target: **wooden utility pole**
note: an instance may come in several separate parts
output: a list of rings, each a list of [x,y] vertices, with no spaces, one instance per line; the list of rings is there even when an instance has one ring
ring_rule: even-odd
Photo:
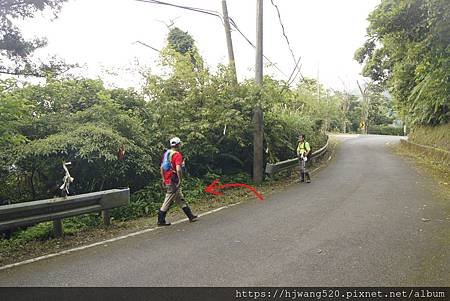
[[[253,181],[257,184],[261,183],[263,179],[263,136],[264,132],[263,125],[263,114],[261,106],[260,99],[258,99],[258,102],[254,110],[253,120],[254,128],[254,140],[253,138],[254,148],[253,173]],[[261,87],[263,80],[263,0],[257,0],[256,13],[256,49],[255,72],[255,83]]]
[[[320,91],[319,76],[319,65],[318,63],[317,70],[317,100],[319,104],[320,102]]]
[[[256,49],[255,72],[255,81],[257,85],[261,86],[263,79],[263,0],[257,0],[256,23]]]
[[[233,45],[232,41],[231,34],[229,19],[227,7],[226,0],[222,0],[223,19],[224,23],[225,32],[227,45],[229,61],[229,67],[230,67],[233,74],[234,80],[236,84],[237,82],[237,75],[234,56]]]
[[[367,94],[368,94],[368,85],[365,86],[364,89],[362,88],[358,81],[357,80],[357,84],[360,91],[363,99],[362,106],[362,131],[364,134],[368,134],[368,128],[367,121],[368,123],[370,100]]]
[[[346,133],[347,126],[348,120],[348,113],[350,106],[350,92],[348,92],[348,90],[344,81],[339,77],[339,79],[341,82],[343,86],[344,91],[342,96],[343,100],[341,106],[341,108],[343,115],[342,132],[345,133]]]
[[[326,116],[325,127],[325,131],[328,132],[329,130],[330,123],[329,110],[330,110],[329,107],[329,92],[330,91],[326,90]]]
[[[343,98],[343,102],[341,106],[342,111],[344,116],[342,126],[342,132],[345,133],[346,133],[348,117],[347,116],[349,110],[350,104],[350,94],[346,91],[344,91]]]

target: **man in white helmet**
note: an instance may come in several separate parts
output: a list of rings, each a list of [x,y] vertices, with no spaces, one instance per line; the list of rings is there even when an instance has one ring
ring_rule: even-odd
[[[184,164],[183,154],[180,151],[182,143],[179,137],[170,138],[170,149],[165,152],[163,158],[161,166],[161,174],[163,183],[162,184],[166,191],[165,199],[158,213],[158,219],[157,226],[169,226],[170,224],[165,219],[167,212],[172,204],[176,202],[184,212],[189,219],[190,223],[196,220],[197,216],[193,214],[186,202],[181,190],[182,174],[182,168]]]

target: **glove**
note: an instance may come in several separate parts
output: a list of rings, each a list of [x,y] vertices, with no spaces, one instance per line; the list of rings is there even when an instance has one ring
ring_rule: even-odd
[[[307,157],[305,157],[307,156],[303,157],[303,159],[306,163],[307,160]]]

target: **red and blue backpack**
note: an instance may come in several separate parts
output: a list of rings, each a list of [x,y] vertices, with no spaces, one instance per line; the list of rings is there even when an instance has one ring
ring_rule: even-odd
[[[162,169],[167,172],[168,171],[172,169],[172,159],[174,154],[178,152],[170,149],[165,152],[163,157],[163,161],[161,165]]]

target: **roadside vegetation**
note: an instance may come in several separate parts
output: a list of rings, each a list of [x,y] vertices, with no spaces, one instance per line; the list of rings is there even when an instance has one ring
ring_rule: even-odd
[[[425,145],[444,150],[450,152],[450,123],[446,123],[448,124],[444,124],[437,126],[428,126],[424,125],[420,126],[415,126],[411,131],[408,137],[412,141],[418,144]]]
[[[106,88],[100,80],[66,77],[50,73],[42,84],[32,84],[12,79],[2,81],[0,98],[2,114],[9,122],[2,124],[0,142],[3,150],[0,171],[0,201],[4,204],[57,197],[63,174],[62,162],[72,161],[70,171],[76,180],[71,186],[72,192],[77,194],[120,187],[130,187],[132,193],[130,205],[112,210],[114,220],[127,220],[154,214],[163,200],[159,167],[162,155],[171,136],[180,136],[183,141],[183,151],[187,158],[187,176],[183,189],[189,202],[205,197],[203,189],[214,180],[220,178],[222,182],[250,182],[253,158],[252,139],[252,111],[259,98],[264,111],[265,135],[265,162],[273,163],[295,157],[299,133],[305,133],[313,149],[317,150],[325,144],[327,130],[352,129],[359,124],[350,118],[359,119],[357,96],[351,96],[349,110],[342,111],[342,102],[350,98],[330,91],[312,79],[305,79],[296,86],[290,87],[284,82],[266,76],[261,90],[250,79],[236,84],[231,73],[224,65],[212,72],[206,67],[196,48],[193,38],[187,33],[175,28],[169,32],[167,46],[161,53],[160,63],[165,70],[163,74],[145,73],[146,82],[141,90],[114,88]],[[99,218],[93,215],[89,217],[75,217],[65,222],[65,232],[70,233],[99,223]],[[52,232],[39,224],[24,231],[40,233],[29,237],[48,238]],[[13,233],[13,239],[29,236],[21,231]],[[317,87],[320,94],[329,96],[318,102]],[[126,151],[122,159],[118,152],[122,150]]]
[[[129,186],[132,192],[130,205],[113,210],[112,217],[117,223],[154,215],[164,198],[160,185],[159,164],[170,137],[177,136],[183,140],[183,152],[187,158],[187,176],[182,188],[190,203],[209,198],[203,191],[206,185],[219,178],[224,182],[250,183],[253,157],[252,111],[259,100],[264,112],[264,135],[265,163],[271,163],[295,157],[298,134],[304,133],[315,151],[325,144],[327,132],[360,132],[363,115],[368,133],[402,135],[402,128],[391,127],[392,122],[400,117],[412,124],[436,125],[448,123],[449,110],[448,105],[448,46],[443,45],[446,23],[440,22],[440,14],[449,10],[445,1],[406,1],[409,5],[385,1],[370,15],[369,39],[354,57],[365,65],[364,74],[372,80],[363,84],[364,98],[344,89],[340,91],[329,89],[314,79],[305,78],[293,83],[265,76],[262,89],[249,79],[236,83],[229,67],[219,66],[211,70],[200,55],[193,37],[179,28],[171,27],[167,36],[167,45],[161,52],[159,61],[163,71],[157,74],[148,70],[144,72],[145,85],[137,89],[107,88],[102,81],[66,75],[65,71],[73,67],[56,58],[42,64],[33,63],[33,51],[45,45],[45,40],[26,41],[14,23],[18,17],[29,17],[43,9],[53,9],[56,13],[64,1],[53,0],[25,1],[12,0],[10,7],[0,13],[0,47],[1,73],[9,75],[0,79],[0,205],[50,198],[58,195],[63,175],[62,162],[72,161],[70,171],[75,180],[71,187],[76,194]],[[51,227],[45,223],[15,231],[10,241],[0,240],[2,248],[10,244],[24,245],[31,241],[45,241],[52,236]],[[100,217],[92,214],[64,220],[64,232],[70,236],[100,225]],[[400,36],[402,50],[396,50],[393,38]],[[416,49],[405,52],[408,59],[401,59],[405,49]],[[416,20],[416,12],[426,12]]]
[[[9,264],[52,253],[102,241],[115,237],[135,232],[144,229],[155,228],[155,217],[146,215],[130,219],[116,219],[110,226],[106,227],[101,223],[101,217],[97,214],[89,214],[63,220],[64,238],[52,238],[53,227],[51,222],[41,223],[24,231],[17,232],[13,239],[6,239],[0,240],[0,266]],[[202,193],[197,197],[190,200],[190,205],[196,213],[200,214],[218,208],[235,204],[246,201],[259,202],[250,191],[239,189],[228,189],[223,196],[210,196]],[[299,181],[299,171],[295,168],[289,171],[282,172],[267,180],[256,188],[265,198],[270,199],[271,194],[283,190],[287,187]],[[314,176],[316,171],[325,167],[334,158],[338,144],[337,139],[330,138],[328,150],[323,156],[322,160],[315,161],[311,167]],[[170,210],[168,214],[168,220],[175,221],[187,218],[180,210]],[[264,206],[264,201],[259,204]]]
[[[363,46],[356,51],[355,59],[364,66],[361,74],[371,79],[373,83],[389,91],[399,113],[409,126],[422,125],[434,126],[450,123],[450,49],[449,45],[450,37],[450,24],[448,20],[450,13],[450,3],[445,0],[415,0],[397,1],[383,0],[368,17],[367,39]]]
[[[409,139],[415,143],[436,148],[445,151],[450,151],[450,45],[450,24],[447,19],[450,14],[450,5],[448,1],[442,0],[421,0],[393,1],[383,0],[368,17],[369,25],[367,31],[367,39],[363,46],[356,51],[355,59],[363,65],[362,74],[371,79],[373,84],[382,88],[390,93],[396,109],[405,121],[409,130]],[[426,152],[413,146],[397,146],[396,151],[427,171],[428,175],[432,175],[446,194],[447,203],[449,194],[448,186],[450,169],[448,159],[443,160],[441,153]]]

